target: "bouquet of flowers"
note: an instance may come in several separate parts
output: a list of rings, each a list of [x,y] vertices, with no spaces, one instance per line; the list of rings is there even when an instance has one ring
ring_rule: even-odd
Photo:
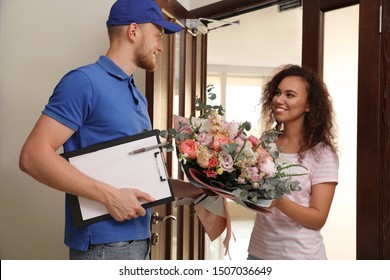
[[[176,117],[176,127],[167,131],[162,131],[161,136],[167,138],[170,133],[176,141],[178,158],[188,179],[193,183],[199,186],[213,190],[218,194],[229,194],[231,199],[246,206],[255,206],[266,207],[270,205],[273,199],[278,199],[285,193],[289,194],[293,191],[297,191],[301,189],[297,181],[292,180],[293,176],[304,175],[288,172],[293,167],[305,167],[283,161],[275,143],[280,132],[273,130],[266,131],[260,138],[247,134],[251,127],[249,122],[240,123],[223,121],[221,117],[224,113],[223,106],[214,106],[203,104],[199,98],[196,98],[196,110],[202,113],[199,117],[191,116],[190,118]],[[216,97],[211,91],[212,86],[208,86],[208,98],[212,100]]]

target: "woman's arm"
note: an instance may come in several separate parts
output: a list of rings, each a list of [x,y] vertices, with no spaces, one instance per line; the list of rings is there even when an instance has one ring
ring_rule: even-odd
[[[323,183],[312,186],[311,202],[308,207],[303,206],[291,200],[286,196],[283,196],[281,199],[277,200],[273,203],[273,207],[275,207],[281,211],[289,217],[298,223],[306,227],[317,230],[321,229],[324,225],[327,219],[335,192],[335,188],[337,183],[333,182],[326,182],[328,183]]]

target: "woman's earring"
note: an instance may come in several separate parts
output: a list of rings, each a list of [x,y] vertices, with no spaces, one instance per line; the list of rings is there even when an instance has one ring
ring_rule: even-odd
[[[279,131],[283,131],[284,127],[284,124],[280,122],[276,121],[276,120],[273,114],[272,115],[272,124],[271,128],[274,130]]]
[[[274,130],[276,130],[277,124],[277,122],[274,116],[274,114],[271,115],[272,121],[271,129],[272,128]]]

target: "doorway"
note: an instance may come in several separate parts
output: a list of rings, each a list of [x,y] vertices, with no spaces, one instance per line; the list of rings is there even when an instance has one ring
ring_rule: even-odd
[[[261,87],[281,64],[301,64],[302,58],[302,8],[297,8],[282,12],[281,13],[276,5],[234,17],[223,19],[228,22],[240,21],[240,25],[212,30],[208,35],[208,83],[214,84],[220,96],[219,100],[226,109],[226,117],[228,121],[245,121],[249,119],[246,114],[242,120],[234,111],[248,112],[252,110],[253,115],[250,120],[253,126],[258,126],[251,121],[259,117],[259,108],[248,98],[243,97],[242,92],[250,92],[249,87],[253,87],[254,81],[257,87],[258,101],[261,94]],[[352,7],[327,13],[325,25],[326,38],[324,79],[328,80],[334,91],[334,103],[343,104],[338,98],[342,96],[338,87],[339,83],[330,74],[336,69],[342,69],[330,62],[337,56],[341,55],[344,59],[338,61],[344,64],[343,73],[351,73],[352,77],[348,77],[348,82],[342,84],[347,86],[354,99],[350,101],[351,112],[342,109],[338,110],[338,122],[341,132],[346,136],[344,127],[339,124],[347,124],[352,128],[352,132],[348,131],[348,144],[341,153],[340,181],[327,223],[322,230],[329,259],[356,259],[356,148],[356,135],[357,126],[356,122],[357,100],[357,61],[358,39],[359,9],[357,5]],[[245,259],[254,217],[253,212],[243,210],[231,203],[233,230],[236,235],[236,242],[232,241],[230,246],[232,259]],[[220,241],[215,244],[211,243],[205,247],[211,248],[207,258],[215,259],[222,255]],[[229,110],[232,100],[232,87],[246,101],[235,103],[234,110]],[[233,34],[236,42],[241,42],[241,49],[225,46]],[[333,37],[338,30],[337,34],[349,34],[349,37],[342,35],[340,39]],[[340,48],[331,42],[350,44]],[[355,122],[349,122],[354,115]]]
[[[324,17],[327,12],[359,4],[359,36],[358,65],[357,140],[357,149],[356,180],[357,188],[356,259],[390,259],[390,251],[389,234],[390,192],[388,187],[390,183],[390,144],[388,135],[390,135],[389,116],[390,99],[388,98],[389,88],[389,37],[390,0],[302,0],[303,6],[302,47],[302,64],[315,70],[322,75],[324,70]],[[218,1],[214,4],[190,11],[197,18],[204,18],[225,19],[269,6],[278,2],[270,0],[259,1],[243,0],[241,1]],[[230,42],[236,40],[236,32],[231,32],[230,36],[223,47],[218,50],[221,51],[228,46]],[[239,48],[237,52],[244,50]],[[240,46],[244,46],[243,41]]]

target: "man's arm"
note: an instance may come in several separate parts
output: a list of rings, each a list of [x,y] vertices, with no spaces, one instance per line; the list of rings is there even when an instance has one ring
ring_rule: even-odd
[[[127,188],[119,189],[89,177],[79,171],[63,158],[56,152],[74,132],[69,128],[44,114],[42,114],[26,141],[21,151],[19,163],[20,169],[42,183],[60,191],[94,200],[104,204],[112,217],[118,221],[122,221],[145,215],[146,211],[141,205],[139,200],[153,201],[154,199],[149,195],[139,190]]]

